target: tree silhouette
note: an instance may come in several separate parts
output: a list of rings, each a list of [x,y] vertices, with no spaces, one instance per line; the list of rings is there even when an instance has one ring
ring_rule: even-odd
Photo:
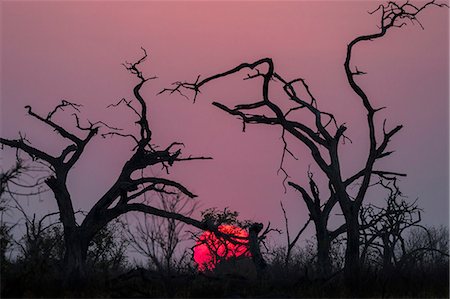
[[[314,224],[314,228],[316,233],[317,267],[317,271],[316,275],[318,279],[325,280],[332,275],[332,262],[330,258],[330,253],[332,242],[341,234],[345,232],[345,225],[342,225],[336,229],[332,230],[328,229],[328,224],[331,212],[337,202],[337,197],[332,193],[325,202],[320,195],[319,189],[313,177],[313,174],[309,169],[307,173],[308,174],[310,194],[302,187],[292,182],[288,182],[288,184],[300,192],[309,212],[309,218],[303,227],[291,241],[290,234],[289,236],[288,220],[285,209],[282,204],[283,213],[286,225],[286,230],[288,241],[286,257],[286,262],[287,264],[293,247],[294,247],[300,236],[306,228],[311,220]]]
[[[147,54],[143,48],[144,54],[137,62],[124,64],[127,70],[139,80],[133,89],[135,102],[123,100],[111,106],[123,105],[132,110],[137,117],[136,123],[139,127],[139,134],[125,133],[100,121],[90,123],[86,126],[82,125],[79,116],[81,105],[64,100],[45,116],[34,111],[31,106],[26,106],[28,115],[51,128],[70,144],[62,150],[60,156],[54,156],[32,145],[22,135],[17,139],[10,139],[0,138],[1,144],[26,153],[32,160],[36,160],[46,166],[50,174],[44,181],[53,193],[58,206],[60,220],[63,226],[65,250],[65,265],[66,281],[76,281],[84,276],[87,251],[90,243],[94,236],[110,222],[121,215],[131,211],[136,211],[161,217],[177,220],[204,229],[208,229],[206,224],[181,214],[154,207],[140,197],[145,193],[150,192],[172,194],[180,192],[191,198],[197,197],[180,183],[175,181],[160,177],[146,175],[143,170],[155,165],[159,165],[167,170],[175,163],[183,161],[203,160],[211,158],[199,156],[182,156],[181,148],[183,144],[175,141],[163,149],[158,149],[152,143],[152,132],[149,125],[147,114],[147,105],[140,92],[145,83],[157,77],[145,77],[139,68],[140,64],[146,60]],[[120,136],[133,139],[136,143],[131,156],[124,164],[116,180],[96,202],[87,214],[81,224],[77,223],[72,198],[67,186],[67,176],[79,160],[87,146],[101,130],[106,130],[101,136]],[[55,122],[52,117],[60,111],[71,109],[76,123],[77,132],[72,132]],[[136,173],[141,175],[136,179]]]
[[[182,242],[188,240],[188,233],[183,231],[185,223],[169,218],[163,218],[150,215],[148,215],[142,220],[136,217],[136,226],[130,225],[127,232],[127,237],[132,248],[147,258],[151,268],[156,270],[163,278],[168,277],[176,273],[178,267],[183,261],[186,255],[184,253],[179,259],[176,255],[176,251]],[[174,195],[158,194],[155,205],[163,210],[180,214],[187,216],[191,216],[197,205],[191,201],[188,197],[178,194]]]
[[[369,248],[373,248],[380,252],[382,260],[382,268],[385,274],[389,274],[397,263],[399,259],[396,255],[396,251],[399,247],[402,255],[406,255],[406,249],[404,232],[414,227],[421,227],[426,230],[423,226],[419,224],[421,220],[421,213],[416,201],[409,203],[404,199],[395,179],[387,182],[380,180],[379,184],[390,192],[385,201],[385,206],[379,207],[373,204],[369,204],[360,210],[360,220],[363,243],[363,249],[361,253],[362,260],[364,259]]]
[[[361,208],[373,176],[388,177],[405,176],[405,174],[375,168],[375,162],[392,154],[387,148],[391,138],[402,129],[402,124],[387,130],[385,120],[381,129],[375,124],[374,115],[385,107],[376,108],[356,79],[365,73],[352,64],[352,56],[356,45],[381,38],[393,28],[403,27],[407,21],[422,26],[417,17],[425,9],[432,6],[445,7],[449,5],[432,0],[417,6],[408,1],[401,5],[391,1],[386,4],[381,4],[369,14],[379,13],[379,30],[375,33],[357,36],[347,46],[344,65],[345,75],[350,87],[358,97],[367,115],[368,139],[369,147],[363,168],[346,178],[342,177],[342,165],[339,153],[339,144],[347,139],[345,133],[347,129],[345,123],[338,124],[333,114],[320,109],[315,96],[304,78],[286,79],[282,74],[276,71],[275,64],[271,58],[263,58],[253,62],[243,63],[226,71],[201,79],[199,75],[194,82],[175,82],[172,88],[166,88],[160,92],[179,93],[184,95],[185,91],[193,92],[193,100],[196,100],[202,87],[211,82],[237,73],[248,68],[254,72],[247,75],[246,80],[262,79],[261,100],[255,102],[240,104],[232,108],[218,102],[212,104],[227,113],[242,118],[244,132],[246,124],[260,124],[281,126],[284,145],[281,169],[287,175],[283,168],[283,161],[286,153],[292,155],[284,138],[286,132],[308,148],[313,159],[327,179],[330,198],[325,202],[317,196],[319,191],[314,187],[310,195],[305,188],[293,182],[287,183],[299,191],[311,212],[314,205],[324,206],[325,211],[337,201],[344,215],[347,244],[346,248],[344,273],[347,286],[352,290],[358,290],[360,269],[360,224],[358,219]],[[270,91],[276,86],[281,87],[288,101],[293,106],[289,109],[283,108],[272,99]],[[308,113],[313,125],[303,120],[296,121],[291,115],[298,110]],[[348,189],[351,185],[357,188],[356,196],[352,196]],[[268,116],[257,110],[261,108],[268,109],[272,115]],[[382,134],[381,139],[377,138],[377,134]]]
[[[157,77],[144,77],[139,67],[148,58],[146,50],[142,48],[144,55],[136,62],[123,64],[128,71],[139,80],[132,90],[137,103],[130,100],[123,99],[107,107],[125,106],[139,118],[135,123],[139,126],[139,134],[125,133],[120,129],[110,126],[103,121],[89,122],[87,126],[82,124],[79,116],[81,105],[64,100],[51,111],[45,117],[33,111],[31,106],[26,106],[28,114],[40,122],[50,127],[70,143],[61,152],[60,156],[54,156],[33,146],[20,132],[18,139],[0,138],[0,144],[25,153],[34,161],[44,165],[50,174],[44,181],[52,192],[57,202],[59,217],[63,227],[64,243],[64,265],[65,282],[68,286],[75,287],[85,279],[88,248],[94,237],[112,221],[122,215],[133,211],[182,222],[202,230],[208,230],[231,242],[238,243],[245,238],[220,232],[216,223],[198,220],[176,211],[166,210],[153,206],[144,195],[150,192],[172,195],[183,194],[191,199],[197,197],[181,183],[161,177],[147,175],[144,170],[157,165],[168,171],[177,162],[213,159],[205,156],[182,156],[183,143],[173,142],[162,150],[152,143],[152,135],[147,116],[148,107],[140,92],[145,83]],[[76,221],[73,200],[67,186],[67,177],[82,155],[86,147],[95,136],[99,134],[100,130],[105,130],[100,136],[116,136],[133,139],[135,143],[131,156],[123,165],[115,181],[95,203],[80,224]],[[269,226],[258,236],[263,226],[256,222],[249,227],[250,252],[257,265],[264,265],[258,244],[270,230]],[[55,122],[52,118],[55,114],[66,109],[74,110],[73,115],[78,132],[72,132]],[[83,134],[84,138],[77,135]]]

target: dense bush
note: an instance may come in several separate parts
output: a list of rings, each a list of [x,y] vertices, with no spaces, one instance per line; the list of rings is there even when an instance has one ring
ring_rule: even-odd
[[[285,248],[281,246],[270,248],[266,255],[268,265],[265,275],[258,280],[250,258],[223,261],[212,271],[203,273],[196,271],[191,263],[187,263],[175,273],[168,277],[163,276],[148,264],[144,268],[126,262],[125,252],[126,244],[120,236],[121,224],[115,223],[100,233],[90,247],[89,259],[90,269],[87,282],[76,294],[65,291],[61,286],[61,260],[63,253],[60,227],[55,225],[36,239],[21,239],[23,250],[16,258],[2,260],[2,297],[163,297],[331,297],[347,297],[352,295],[343,286],[342,268],[343,250],[346,240],[340,240],[334,243],[332,253],[334,264],[334,275],[326,281],[315,279],[315,246],[313,238],[302,247],[296,247],[288,262],[285,261]],[[427,229],[413,230],[406,236],[408,255],[388,273],[382,271],[379,255],[374,254],[369,262],[365,263],[361,279],[363,297],[448,297],[449,278],[448,271],[448,228],[441,227]]]
[[[64,295],[62,275],[64,271],[63,263],[64,255],[64,244],[62,228],[57,222],[43,227],[43,222],[32,219],[27,219],[26,232],[19,240],[13,241],[11,235],[9,239],[3,238],[3,234],[8,229],[2,226],[2,297],[51,297]],[[122,271],[127,265],[127,260],[125,252],[127,247],[126,241],[121,236],[120,229],[122,229],[121,223],[117,220],[101,230],[94,238],[90,245],[87,260],[88,277],[86,286],[93,291],[102,293],[108,286],[108,280]],[[3,250],[6,245],[15,242],[15,250],[16,254],[8,258]]]

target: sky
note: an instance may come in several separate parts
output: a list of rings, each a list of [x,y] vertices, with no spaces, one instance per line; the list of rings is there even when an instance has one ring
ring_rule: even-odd
[[[278,72],[289,78],[304,77],[318,100],[319,107],[334,114],[339,123],[346,123],[353,143],[342,146],[342,162],[345,174],[349,175],[364,164],[368,143],[364,109],[346,81],[343,65],[347,44],[358,35],[377,32],[378,16],[366,13],[377,7],[380,2],[360,1],[233,1],[229,2],[183,1],[131,1],[127,2],[83,1],[1,1],[1,137],[14,138],[23,131],[34,145],[55,154],[60,152],[65,143],[49,129],[26,116],[25,104],[46,116],[63,98],[83,105],[81,119],[100,120],[127,130],[135,130],[133,114],[125,109],[106,109],[107,105],[118,102],[122,98],[132,99],[132,89],[137,82],[120,63],[141,58],[143,46],[150,56],[142,66],[143,74],[159,76],[144,87],[142,93],[149,105],[149,118],[155,143],[163,146],[177,140],[185,143],[184,154],[211,156],[214,160],[179,163],[171,169],[170,178],[180,181],[198,196],[199,210],[214,207],[240,211],[240,218],[264,222],[284,230],[283,215],[280,206],[281,200],[288,212],[290,228],[294,233],[308,218],[307,210],[298,193],[283,187],[283,175],[277,174],[283,147],[280,128],[252,125],[243,134],[241,121],[213,107],[210,102],[218,101],[228,105],[254,101],[259,94],[257,82],[242,81],[246,72],[206,85],[195,104],[178,95],[156,94],[175,81],[192,81],[199,75],[206,76],[229,69],[243,62],[251,62],[263,57],[272,57]],[[424,30],[417,25],[392,30],[382,39],[360,45],[354,51],[353,65],[368,73],[357,79],[376,107],[387,106],[376,116],[377,125],[380,129],[385,118],[388,128],[403,123],[404,129],[391,141],[390,148],[396,152],[379,164],[379,168],[408,173],[399,186],[410,201],[419,198],[424,223],[428,225],[448,225],[449,177],[449,93],[449,30],[447,9],[429,8],[420,17]],[[123,163],[130,157],[132,144],[121,138],[103,139],[99,136],[87,147],[84,155],[69,176],[69,186],[76,209],[88,210],[115,179]],[[295,139],[288,139],[290,149],[300,160],[286,158],[285,166],[292,180],[299,184],[307,184],[306,174],[309,164],[313,172],[318,172],[305,147]],[[26,206],[32,211],[55,211],[57,205],[49,194],[39,200],[27,199]],[[2,151],[2,168],[11,163],[12,151]],[[64,124],[74,125],[69,112],[56,119]],[[373,191],[367,199],[379,203],[384,195]],[[333,223],[341,223],[341,216],[333,215]]]

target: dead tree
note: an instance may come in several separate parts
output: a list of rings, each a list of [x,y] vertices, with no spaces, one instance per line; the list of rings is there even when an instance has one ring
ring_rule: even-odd
[[[191,198],[197,197],[180,183],[175,181],[160,177],[146,175],[144,170],[157,165],[167,170],[176,162],[211,159],[207,157],[183,156],[181,152],[182,143],[174,142],[161,150],[152,144],[152,131],[149,125],[147,113],[148,107],[141,93],[141,88],[149,81],[157,77],[145,77],[139,68],[142,62],[146,61],[147,53],[143,48],[144,54],[137,62],[124,64],[127,70],[137,78],[138,82],[133,89],[134,96],[136,101],[128,101],[124,99],[112,106],[124,105],[128,108],[137,116],[138,134],[125,133],[100,121],[83,125],[79,117],[81,105],[64,100],[45,116],[33,110],[31,106],[25,106],[28,115],[52,129],[70,144],[62,150],[59,155],[52,155],[34,146],[22,135],[17,139],[0,138],[0,144],[25,153],[33,160],[45,165],[51,173],[44,181],[53,193],[57,203],[60,220],[63,226],[65,249],[64,261],[65,265],[66,281],[79,281],[85,274],[86,257],[89,244],[93,237],[112,220],[130,211],[135,211],[184,222],[202,229],[209,229],[207,224],[178,213],[167,211],[154,207],[142,198],[143,193],[151,192],[172,194],[176,192],[180,192]],[[77,223],[73,203],[74,199],[69,192],[67,179],[68,175],[77,163],[87,147],[100,130],[106,130],[101,136],[120,136],[133,139],[135,146],[129,159],[123,165],[115,181],[95,203],[81,223]],[[54,120],[54,115],[61,110],[74,110],[73,116],[76,126],[75,132],[65,128]]]
[[[405,238],[405,246],[402,250],[401,255],[396,264],[397,268],[408,272],[412,268],[416,268],[414,271],[422,271],[426,268],[432,268],[443,264],[445,269],[448,269],[449,251],[449,235],[448,228],[444,226],[439,227],[421,227],[413,228]],[[420,267],[423,269],[417,269],[416,267]]]
[[[194,102],[203,86],[219,79],[250,69],[254,72],[247,75],[247,79],[262,79],[261,99],[255,102],[240,104],[232,108],[217,102],[213,102],[214,106],[243,120],[243,131],[246,124],[261,124],[282,126],[282,137],[285,145],[282,157],[282,162],[286,153],[292,154],[288,149],[284,138],[286,131],[310,150],[311,155],[317,165],[329,182],[329,193],[335,197],[341,208],[345,219],[347,242],[344,272],[347,284],[350,289],[356,289],[359,284],[360,260],[360,227],[358,216],[373,175],[384,176],[389,175],[393,176],[404,175],[396,172],[375,169],[375,162],[390,155],[394,152],[388,151],[387,147],[392,137],[402,129],[402,125],[398,125],[388,131],[385,126],[386,120],[383,124],[381,140],[377,140],[378,129],[374,119],[375,114],[385,107],[373,107],[370,98],[355,79],[366,73],[351,64],[353,51],[356,46],[367,41],[371,41],[381,38],[393,28],[403,27],[407,21],[421,25],[417,17],[426,8],[432,6],[443,7],[448,5],[432,0],[418,6],[408,2],[400,5],[394,2],[379,5],[371,14],[379,13],[380,19],[379,30],[371,34],[358,36],[349,43],[346,50],[346,58],[344,63],[345,75],[351,88],[359,98],[367,114],[368,138],[369,148],[364,167],[346,179],[342,177],[342,167],[338,152],[339,144],[346,139],[344,134],[347,128],[344,123],[339,125],[333,115],[318,108],[317,101],[311,90],[303,78],[287,79],[276,70],[272,58],[263,58],[253,62],[243,63],[233,68],[201,79],[199,75],[194,82],[175,82],[171,88],[166,88],[160,92],[178,93],[183,95],[187,91],[193,92]],[[276,85],[281,86],[289,102],[293,104],[292,109],[283,109],[272,100],[269,92]],[[307,111],[315,124],[310,126],[305,122],[293,120],[292,115],[297,110]],[[356,196],[352,197],[347,189],[356,182],[360,182]],[[297,189],[303,195],[304,199],[313,198],[304,187],[297,185]],[[271,112],[269,116],[257,110],[263,107]],[[300,89],[304,91],[306,97],[301,96]]]
[[[136,217],[137,223],[133,229],[130,223],[128,227],[127,238],[132,248],[148,259],[149,270],[142,269],[137,273],[148,274],[155,273],[157,279],[161,281],[167,297],[173,297],[176,291],[173,279],[175,275],[179,274],[180,268],[187,257],[187,252],[185,250],[179,257],[176,252],[182,242],[188,239],[187,233],[183,231],[185,227],[185,223],[176,221],[175,219],[158,217],[153,215],[145,215],[143,219],[140,217]],[[196,208],[196,204],[189,198],[180,194],[173,195],[159,194],[153,200],[156,206],[166,211],[185,215],[190,217]]]
[[[319,189],[313,177],[312,171],[308,170],[309,187],[310,193],[297,184],[290,182],[288,184],[300,192],[309,212],[309,218],[301,230],[297,234],[293,240],[291,240],[288,225],[288,221],[285,209],[282,204],[282,208],[285,221],[288,245],[286,254],[285,265],[287,266],[293,246],[294,247],[300,236],[310,222],[313,222],[316,234],[317,245],[316,243],[317,256],[316,263],[317,269],[316,278],[325,280],[332,275],[332,263],[330,256],[331,244],[339,235],[345,232],[345,225],[343,225],[334,230],[329,230],[328,225],[330,214],[337,201],[337,197],[332,193],[330,197],[324,201],[320,194]]]
[[[361,255],[362,260],[364,261],[367,253],[371,248],[378,252],[381,259],[381,268],[384,274],[392,274],[392,270],[400,270],[406,261],[421,254],[438,254],[444,257],[449,254],[438,248],[444,248],[447,246],[438,246],[436,243],[436,230],[430,229],[421,224],[421,210],[418,206],[417,201],[409,202],[405,199],[400,190],[395,179],[387,181],[381,180],[378,184],[389,191],[385,206],[379,207],[373,204],[370,204],[362,208],[360,214],[361,230],[363,249]],[[415,241],[420,240],[421,245],[414,244],[412,247],[408,238],[417,234],[421,236]]]
[[[60,156],[54,156],[34,146],[19,132],[19,139],[12,139],[0,138],[0,144],[14,149],[18,152],[24,152],[34,161],[41,163],[50,171],[50,175],[45,179],[45,183],[52,192],[57,202],[59,216],[63,227],[65,250],[64,262],[65,266],[65,282],[74,287],[85,278],[86,271],[86,260],[89,244],[95,235],[110,222],[122,215],[133,211],[183,222],[199,229],[212,231],[217,235],[233,242],[238,242],[239,237],[228,235],[220,232],[215,224],[207,221],[201,221],[179,213],[164,210],[153,206],[146,199],[144,195],[150,192],[168,194],[183,194],[190,198],[197,196],[180,183],[166,178],[147,175],[145,170],[155,166],[162,167],[168,173],[170,167],[179,162],[211,159],[210,157],[196,156],[183,156],[181,148],[185,145],[179,142],[174,142],[162,149],[152,144],[152,131],[149,125],[147,113],[148,109],[147,105],[141,94],[141,88],[156,77],[145,77],[140,69],[140,64],[147,59],[147,52],[142,48],[144,54],[136,63],[124,63],[125,68],[139,80],[132,90],[136,101],[122,99],[118,103],[107,106],[116,107],[123,104],[137,116],[138,134],[126,133],[101,121],[93,122],[88,121],[88,125],[83,125],[79,116],[81,105],[64,100],[45,116],[37,113],[29,106],[25,107],[30,116],[54,130],[70,144],[61,150]],[[67,178],[69,173],[77,163],[92,139],[98,134],[100,130],[107,130],[101,136],[117,136],[132,139],[135,144],[131,156],[123,165],[115,181],[90,209],[81,223],[77,223],[72,198],[67,186]],[[70,109],[74,111],[73,115],[77,131],[72,132],[53,120],[53,116],[60,111]],[[253,255],[258,257],[258,250]],[[264,238],[264,232],[259,238]]]
[[[139,219],[134,229],[129,226],[128,233],[128,238],[132,247],[138,252],[147,258],[152,265],[162,277],[170,277],[176,269],[183,261],[185,255],[177,258],[175,250],[179,247],[180,243],[189,239],[186,232],[183,232],[185,225],[183,222],[178,222],[173,219],[167,218],[156,217],[152,215],[146,215],[143,220]],[[197,205],[188,198],[179,194],[174,195],[158,194],[156,205],[166,211],[182,214],[186,216],[191,216]]]
[[[382,180],[377,184],[382,186],[389,191],[385,206],[379,207],[373,204],[369,204],[360,210],[361,231],[363,248],[361,254],[362,261],[364,261],[367,253],[371,248],[379,252],[382,261],[381,265],[384,273],[389,274],[398,263],[401,257],[407,253],[404,234],[409,228],[418,227],[424,228],[420,225],[421,217],[421,212],[417,204],[417,200],[411,203],[402,198],[402,194],[397,185],[396,179],[386,182]],[[399,249],[400,254],[396,253]]]

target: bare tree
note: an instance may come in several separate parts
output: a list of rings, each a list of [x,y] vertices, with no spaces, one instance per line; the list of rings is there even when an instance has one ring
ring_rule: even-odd
[[[292,182],[288,182],[288,184],[300,192],[308,210],[310,217],[303,227],[292,241],[290,239],[287,222],[286,212],[282,206],[284,216],[286,225],[288,244],[286,259],[286,264],[289,258],[290,252],[299,238],[301,234],[306,228],[310,221],[313,221],[316,234],[317,266],[317,272],[316,274],[319,279],[325,280],[332,275],[332,262],[330,258],[330,253],[332,242],[341,234],[345,232],[345,225],[341,225],[336,229],[332,230],[328,229],[330,214],[337,202],[337,197],[332,193],[325,202],[320,194],[318,186],[313,178],[313,174],[309,169],[307,173],[308,174],[310,194],[302,187]]]
[[[150,128],[147,114],[148,108],[144,99],[141,94],[141,88],[156,77],[145,77],[140,69],[140,65],[148,58],[146,50],[142,48],[144,55],[136,62],[123,64],[127,70],[139,80],[132,90],[136,101],[123,99],[107,107],[125,106],[137,116],[138,134],[124,132],[101,121],[89,122],[84,126],[79,116],[81,105],[64,100],[45,116],[34,112],[30,105],[25,107],[29,115],[52,129],[70,143],[61,152],[59,156],[52,155],[34,146],[19,132],[19,139],[12,139],[0,138],[0,144],[14,149],[18,152],[25,152],[31,159],[45,166],[51,174],[45,178],[45,183],[54,195],[58,206],[59,217],[63,227],[65,250],[64,262],[65,266],[65,282],[70,286],[74,287],[85,278],[86,270],[86,261],[89,245],[96,234],[109,223],[123,214],[134,211],[183,222],[202,230],[209,230],[224,238],[229,239],[233,242],[240,238],[220,232],[216,224],[206,221],[200,221],[182,214],[168,211],[152,206],[146,199],[145,194],[150,192],[167,194],[171,195],[181,193],[190,198],[197,196],[180,183],[166,178],[149,175],[145,171],[154,166],[162,167],[168,173],[171,166],[175,163],[184,161],[205,160],[212,158],[201,156],[182,156],[183,143],[173,142],[166,147],[162,149],[152,144],[152,132]],[[80,224],[76,221],[72,198],[67,186],[67,176],[79,160],[87,146],[102,129],[101,137],[114,136],[131,138],[135,143],[131,156],[123,165],[116,179],[103,195],[99,198],[88,212]],[[76,133],[65,128],[53,120],[53,116],[60,111],[69,110],[73,111],[73,115],[76,127]],[[259,247],[254,246],[250,249],[255,259],[260,256]],[[267,228],[258,239],[263,239]]]
[[[149,263],[155,268],[162,277],[170,276],[177,270],[177,266],[182,263],[186,255],[178,256],[176,250],[180,248],[180,243],[189,239],[189,234],[183,230],[186,228],[184,223],[175,221],[174,219],[157,217],[152,215],[145,215],[144,219],[137,218],[137,223],[134,229],[130,225],[128,231],[128,238],[132,247],[138,252],[149,259]],[[172,195],[158,194],[155,205],[166,211],[191,216],[197,205],[188,198],[180,194]]]
[[[149,81],[157,77],[145,77],[139,68],[142,62],[146,61],[147,53],[143,48],[144,54],[136,63],[124,63],[125,68],[138,79],[138,83],[134,86],[133,91],[136,102],[124,100],[112,106],[124,105],[136,115],[139,134],[125,133],[118,129],[110,126],[101,121],[93,122],[88,121],[88,125],[83,125],[79,117],[80,105],[64,100],[45,116],[36,112],[29,106],[25,107],[29,116],[51,128],[70,144],[63,149],[58,156],[52,155],[34,146],[21,134],[18,139],[12,139],[0,138],[0,144],[25,153],[33,160],[45,165],[51,173],[44,181],[53,193],[57,203],[60,220],[63,225],[65,249],[65,272],[68,279],[76,281],[84,276],[88,248],[91,241],[96,234],[111,221],[121,215],[131,211],[135,211],[184,222],[202,229],[209,229],[206,224],[181,214],[153,207],[141,197],[144,193],[151,192],[172,194],[180,192],[191,198],[196,196],[180,183],[161,177],[146,175],[144,170],[156,165],[168,170],[175,163],[183,161],[203,160],[211,158],[206,157],[182,156],[181,149],[183,143],[175,142],[160,150],[152,143],[152,132],[150,128],[147,113],[147,105],[141,94],[141,88]],[[67,177],[83,154],[85,149],[101,129],[106,130],[101,136],[120,136],[133,139],[135,143],[131,156],[123,165],[121,170],[114,182],[96,202],[81,223],[77,223],[72,197],[68,189]],[[62,110],[72,110],[76,126],[76,131],[72,132],[53,120],[54,115]]]
[[[448,270],[449,254],[449,234],[448,227],[442,226],[440,227],[414,227],[405,238],[405,245],[404,250],[397,263],[397,268],[403,268],[407,271],[413,264],[418,268],[422,268],[422,270],[426,268],[431,269],[438,267],[443,267]]]
[[[166,297],[173,297],[176,291],[176,287],[174,281],[174,276],[179,273],[181,266],[188,256],[186,250],[180,254],[180,246],[182,242],[188,240],[189,235],[184,231],[185,223],[176,221],[175,219],[158,217],[153,215],[136,215],[136,219],[137,223],[133,226],[131,220],[128,220],[127,238],[132,248],[146,258],[149,269],[142,268],[138,267],[137,271],[133,270],[129,273],[135,273],[144,278],[157,276],[155,278],[163,284]],[[195,209],[196,205],[188,198],[180,194],[173,195],[160,194],[153,200],[153,205],[166,211],[181,214],[190,217]]]
[[[401,130],[402,126],[398,125],[391,129],[386,129],[386,119],[381,130],[377,128],[374,118],[375,114],[384,108],[373,107],[370,98],[355,79],[366,73],[351,64],[354,47],[367,41],[372,41],[383,37],[390,29],[405,26],[407,21],[421,25],[417,17],[422,11],[431,6],[443,7],[448,5],[432,0],[418,6],[408,2],[400,4],[391,1],[386,4],[382,4],[369,14],[379,13],[379,31],[371,34],[358,36],[349,43],[346,50],[346,58],[344,63],[345,75],[351,88],[359,98],[367,114],[368,137],[369,147],[364,167],[347,178],[342,178],[342,167],[338,152],[339,144],[346,139],[345,132],[347,128],[344,123],[339,125],[333,115],[318,108],[317,100],[304,78],[287,79],[276,71],[272,58],[263,58],[254,62],[244,63],[223,72],[201,79],[199,75],[194,82],[175,82],[172,88],[165,88],[160,92],[179,93],[183,95],[186,90],[193,92],[194,102],[203,86],[214,81],[237,73],[248,68],[254,72],[247,75],[247,79],[262,79],[261,100],[255,102],[240,104],[232,108],[217,102],[213,102],[214,106],[243,120],[243,131],[246,124],[280,125],[282,129],[282,136],[285,146],[283,151],[280,169],[284,171],[283,162],[286,153],[292,155],[284,138],[286,131],[310,150],[312,158],[329,182],[328,187],[331,201],[336,200],[339,204],[345,219],[347,243],[344,273],[348,287],[356,291],[359,284],[360,260],[360,226],[358,218],[361,208],[373,175],[382,176],[404,176],[404,174],[374,168],[377,161],[390,155],[394,152],[387,150],[388,145],[393,136]],[[270,92],[275,85],[281,86],[287,99],[293,106],[289,109],[284,109],[272,100]],[[306,122],[293,120],[292,113],[300,110],[309,113],[314,125],[310,126]],[[314,204],[315,196],[308,193],[304,187],[298,185],[293,182],[288,183],[301,193],[305,201]],[[356,196],[352,197],[348,189],[354,182],[359,182]],[[257,110],[263,107],[271,112],[269,116]],[[382,134],[381,141],[376,137],[380,130]],[[303,98],[301,91],[307,96]]]
[[[382,261],[382,268],[385,274],[390,273],[401,257],[406,254],[405,232],[411,228],[418,227],[425,229],[420,223],[421,219],[421,212],[417,204],[417,200],[411,203],[407,202],[403,197],[395,179],[387,182],[381,180],[378,184],[382,186],[389,191],[385,206],[379,207],[374,204],[369,204],[360,210],[360,219],[363,248],[361,254],[362,261],[364,261],[368,250],[371,249],[378,251]],[[400,249],[400,257],[395,253]]]

